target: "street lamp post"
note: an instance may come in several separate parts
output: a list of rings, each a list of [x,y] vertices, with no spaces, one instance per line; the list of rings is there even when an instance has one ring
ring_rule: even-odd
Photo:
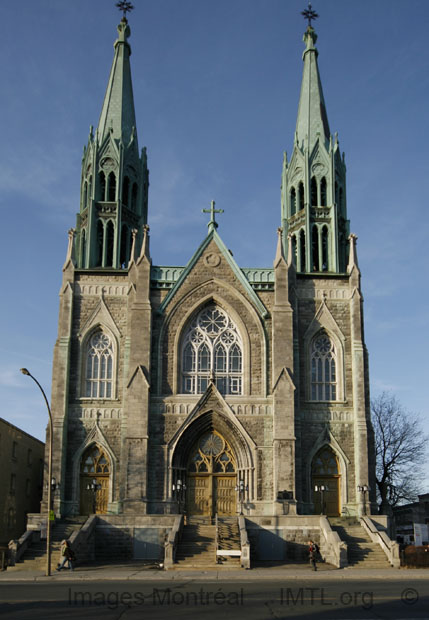
[[[182,511],[181,508],[182,503],[184,504],[185,500],[186,488],[186,484],[181,479],[177,479],[176,484],[173,483],[172,487],[173,493],[175,496],[178,503],[178,507],[179,513],[180,515]]]
[[[240,511],[240,515],[243,515],[243,505],[245,498],[245,494],[248,490],[248,485],[245,485],[243,480],[240,480],[236,486],[234,491],[238,492],[239,497]]]
[[[363,495],[363,509],[364,515],[365,517],[367,513],[366,508],[366,494],[370,489],[368,485],[358,485],[357,488],[358,492],[361,492]]]
[[[316,493],[317,492],[320,492],[321,500],[321,513],[319,514],[323,515],[324,513],[324,493],[328,491],[330,491],[329,490],[327,485],[315,485],[314,489]]]
[[[21,369],[22,374],[31,377],[38,386],[44,398],[47,408],[49,416],[49,447],[48,470],[48,480],[47,491],[48,495],[47,502],[48,506],[47,515],[47,540],[46,544],[47,550],[46,575],[51,576],[51,506],[52,484],[52,460],[53,438],[53,425],[51,411],[47,397],[42,387],[35,377],[25,368]]]

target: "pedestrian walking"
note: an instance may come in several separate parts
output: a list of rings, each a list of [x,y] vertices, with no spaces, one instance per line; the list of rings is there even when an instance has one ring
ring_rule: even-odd
[[[61,562],[57,566],[56,570],[59,572],[63,567],[64,569],[67,562],[69,570],[73,571],[73,562],[75,559],[75,557],[68,540],[63,540],[61,543]]]
[[[313,568],[314,571],[317,571],[317,567],[316,563],[318,550],[317,545],[311,540],[308,541],[309,549],[309,558],[310,564]]]

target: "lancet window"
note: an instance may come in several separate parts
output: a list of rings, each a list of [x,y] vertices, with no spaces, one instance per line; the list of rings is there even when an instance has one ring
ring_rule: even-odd
[[[198,313],[189,325],[182,342],[182,388],[184,393],[202,394],[207,388],[209,382],[211,379],[222,394],[242,394],[242,383],[243,349],[240,334],[235,324],[225,311],[215,304],[210,304]]]
[[[90,338],[87,345],[86,357],[85,392],[85,396],[89,398],[112,398],[113,388],[113,359],[114,357],[112,340],[107,334],[98,329]]]
[[[326,401],[336,400],[337,396],[337,355],[334,343],[325,332],[321,332],[313,339],[311,347],[311,400]]]

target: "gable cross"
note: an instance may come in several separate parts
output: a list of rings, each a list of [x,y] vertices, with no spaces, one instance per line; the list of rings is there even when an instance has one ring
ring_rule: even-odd
[[[215,230],[218,226],[218,223],[216,222],[215,215],[217,213],[222,214],[220,213],[224,213],[224,209],[215,209],[215,202],[216,201],[212,200],[210,209],[202,209],[203,214],[204,213],[209,213],[211,214],[211,218],[208,224],[209,231]]]

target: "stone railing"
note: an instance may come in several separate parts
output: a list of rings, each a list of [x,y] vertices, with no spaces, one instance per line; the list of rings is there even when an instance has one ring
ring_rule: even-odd
[[[246,528],[245,517],[241,515],[238,518],[238,522],[240,534],[241,560],[240,558],[241,567],[246,569],[250,569],[250,545]]]
[[[8,551],[9,565],[14,566],[19,561],[21,557],[32,543],[40,541],[40,532],[32,530],[28,530],[17,540],[11,540],[8,545]]]
[[[97,522],[97,515],[91,515],[79,530],[75,530],[70,536],[69,541],[76,558],[76,563],[79,564],[95,560],[95,529]]]
[[[382,549],[391,565],[396,568],[400,568],[400,561],[399,544],[396,542],[390,539],[385,531],[380,531],[370,517],[365,516],[360,519],[361,525],[370,537],[373,542],[378,544]]]
[[[328,519],[324,516],[320,516],[320,545],[322,554],[325,560],[338,568],[342,568],[348,566],[347,553],[347,545],[340,538],[337,532],[333,531],[330,526]]]
[[[164,567],[166,570],[172,567],[174,563],[177,547],[179,542],[183,527],[184,523],[184,519],[183,515],[178,515],[175,519],[174,524],[172,528],[169,532],[167,537],[165,541],[164,550]]]

